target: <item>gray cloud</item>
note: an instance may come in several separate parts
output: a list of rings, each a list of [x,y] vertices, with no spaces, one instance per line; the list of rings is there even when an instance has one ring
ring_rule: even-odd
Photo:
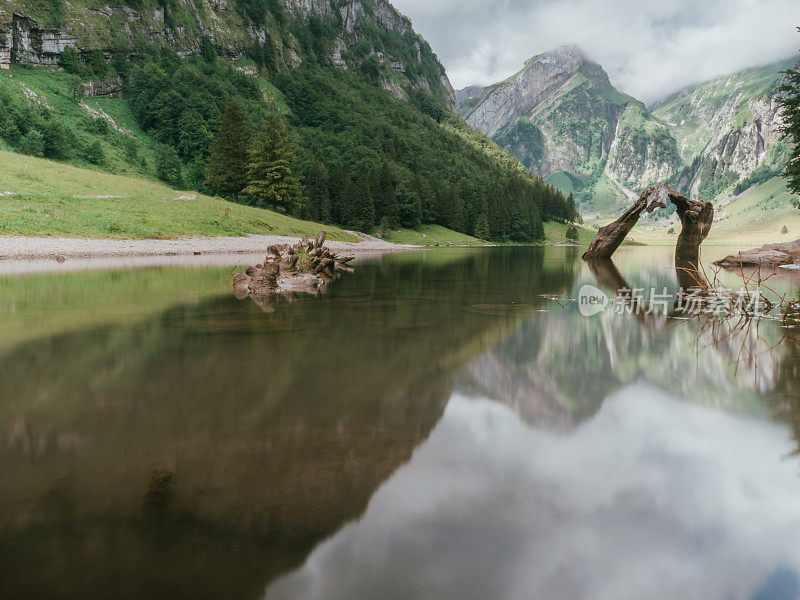
[[[751,66],[763,65],[794,56],[800,46],[800,36],[795,29],[800,23],[800,5],[794,0],[552,0],[393,0],[393,4],[412,19],[417,30],[428,40],[439,55],[456,87],[497,82],[518,71],[527,58],[567,43],[574,43],[582,47],[589,57],[603,65],[614,83],[623,90],[647,102],[652,102],[686,85]]]

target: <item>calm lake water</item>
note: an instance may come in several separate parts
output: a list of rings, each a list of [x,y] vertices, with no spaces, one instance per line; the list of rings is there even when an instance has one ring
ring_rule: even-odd
[[[669,249],[623,248],[611,269],[589,269],[577,249],[502,248],[418,252],[363,261],[325,296],[263,306],[231,295],[231,265],[100,270],[0,277],[0,597],[12,599],[520,599],[796,599],[800,588],[800,333],[767,319],[736,328],[715,320],[666,318],[610,309],[586,318],[574,302],[563,309],[551,299],[564,291],[576,298],[584,284],[606,289],[678,287]],[[797,283],[788,279],[772,282],[777,291],[797,292]],[[711,247],[709,257],[728,253]]]

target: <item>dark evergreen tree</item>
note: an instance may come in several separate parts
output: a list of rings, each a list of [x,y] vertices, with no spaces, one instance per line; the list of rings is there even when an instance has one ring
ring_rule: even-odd
[[[31,129],[22,140],[21,151],[26,154],[37,157],[44,157],[45,153],[45,141],[41,132],[37,129]]]
[[[790,160],[784,172],[784,176],[788,182],[787,187],[792,193],[800,195],[800,67],[795,68],[785,73],[786,78],[781,88],[783,95],[777,100],[783,108],[784,128],[784,135],[792,145]]]
[[[72,46],[65,48],[59,59],[59,65],[67,72],[73,74],[80,74],[81,68],[78,51]]]
[[[405,183],[402,182],[398,185],[396,193],[398,202],[398,214],[400,226],[408,228],[415,229],[420,228],[422,216],[422,208],[419,196],[410,189]]]
[[[400,222],[396,186],[391,168],[388,162],[384,162],[381,168],[377,183],[377,190],[375,195],[376,215],[378,220],[386,219],[392,228],[398,227]]]
[[[216,60],[217,56],[213,44],[211,40],[208,36],[204,35],[201,41],[201,54],[203,58],[206,62],[212,63]]]
[[[490,234],[488,218],[484,212],[477,217],[474,233],[476,237],[482,240],[486,240],[490,238]]]
[[[580,222],[581,218],[579,213],[577,210],[573,193],[570,193],[565,202],[566,210],[566,220],[570,222]]]
[[[302,197],[302,187],[293,173],[294,151],[285,126],[280,120],[270,116],[266,121],[251,150],[247,170],[248,184],[243,192],[252,197],[259,206],[279,207],[292,211],[300,206]]]
[[[331,222],[332,217],[331,212],[331,201],[329,189],[329,177],[328,172],[324,165],[316,158],[312,164],[306,181],[307,199],[305,206],[304,215],[307,219],[313,220],[319,222]]]
[[[347,203],[351,193],[352,182],[349,174],[347,170],[341,162],[335,162],[329,173],[328,184],[331,206],[331,214],[333,222],[338,223],[346,223],[345,213],[347,212]]]
[[[579,238],[579,233],[578,229],[574,225],[570,225],[567,229],[565,235],[567,240],[574,241],[572,242],[577,242]]]
[[[366,232],[375,224],[375,214],[374,203],[371,191],[373,179],[374,180],[372,168],[368,165],[362,165],[359,175],[354,186],[351,187],[351,212],[349,220],[349,225],[359,231]]]
[[[172,148],[163,144],[158,144],[156,151],[156,172],[159,179],[175,187],[179,187],[183,186],[182,167],[180,159],[176,151]]]
[[[234,202],[238,202],[238,196],[246,186],[248,182],[249,149],[251,141],[251,137],[247,122],[247,116],[241,103],[232,99],[226,106],[221,116],[218,127],[210,147],[205,180],[206,186],[215,193],[227,197],[232,197]]]
[[[454,188],[449,182],[445,182],[439,188],[439,192],[437,198],[437,223],[443,226],[455,230],[460,229],[461,225],[461,209],[458,196]]]

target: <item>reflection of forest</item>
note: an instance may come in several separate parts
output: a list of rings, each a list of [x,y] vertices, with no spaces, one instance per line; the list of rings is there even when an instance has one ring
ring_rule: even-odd
[[[556,294],[576,278],[575,260],[545,262],[542,249],[498,251],[425,259],[401,257],[361,266],[355,276],[340,280],[327,297],[283,305],[267,316],[255,306],[226,296],[207,299],[196,306],[174,308],[135,324],[104,326],[27,341],[4,351],[0,373],[0,574],[4,596],[18,598],[247,598],[260,596],[269,580],[302,562],[317,543],[363,512],[372,494],[433,430],[451,393],[454,374],[483,350],[508,336],[534,305],[547,303],[540,294]]]

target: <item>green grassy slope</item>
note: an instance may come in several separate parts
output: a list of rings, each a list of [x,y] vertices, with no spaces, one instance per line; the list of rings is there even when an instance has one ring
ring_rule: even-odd
[[[0,93],[6,93],[13,104],[31,106],[55,119],[70,131],[70,155],[65,158],[69,163],[81,166],[92,166],[82,150],[97,142],[102,149],[104,160],[98,166],[114,173],[155,175],[155,140],[139,127],[129,105],[124,99],[76,97],[74,91],[80,81],[79,77],[62,72],[45,69],[28,69],[16,66],[0,73]]]
[[[192,192],[175,190],[157,182],[140,177],[111,174],[0,150],[0,235],[54,236],[133,239],[260,234],[293,236],[314,235],[324,229],[332,240],[358,242],[357,238],[337,227],[300,220],[267,210],[236,204]],[[423,225],[417,230],[403,229],[390,233],[387,242],[428,246],[453,244],[471,246],[484,245],[479,239],[436,225]],[[559,223],[545,223],[546,242],[563,241],[567,225]],[[587,234],[581,241],[587,243],[592,237]]]
[[[419,245],[422,246],[445,246],[449,244],[461,246],[478,246],[483,245],[482,241],[474,237],[453,231],[437,225],[422,225],[419,229],[415,230],[411,229],[401,229],[393,232],[385,238],[392,243]]]
[[[314,235],[324,228],[334,240],[357,241],[356,238],[336,227],[303,221],[262,209],[239,205],[195,193],[177,191],[148,179],[105,173],[0,150],[0,234],[129,238],[167,238],[181,236],[208,236],[262,234],[294,236]]]

